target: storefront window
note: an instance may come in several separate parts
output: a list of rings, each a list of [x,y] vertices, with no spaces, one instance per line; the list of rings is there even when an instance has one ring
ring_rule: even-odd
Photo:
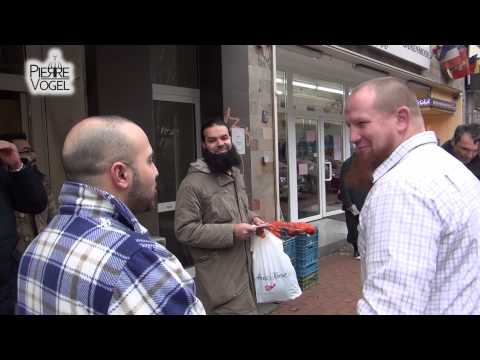
[[[298,215],[299,219],[315,216],[320,213],[319,192],[319,180],[318,157],[319,152],[318,145],[318,122],[314,120],[296,119],[296,142],[297,164],[297,185],[298,207]]]
[[[338,193],[340,186],[340,175],[343,162],[343,144],[342,139],[343,133],[341,124],[335,123],[324,122],[324,152],[325,174],[325,190],[326,211],[329,212],[341,210],[341,203],[338,198]]]
[[[352,81],[341,81],[341,75],[354,73],[351,64],[332,64],[321,57],[307,57],[294,51],[290,51],[279,48],[277,62],[279,70],[275,76],[279,138],[280,207],[283,215],[289,214],[288,220],[312,221],[341,213],[341,205],[337,197],[340,171],[345,155],[348,130],[345,130],[344,108],[346,89],[352,85]]]
[[[310,78],[297,74],[293,74],[293,104],[295,110],[303,112],[317,112],[337,114],[342,114],[343,110],[344,90],[342,85],[334,83]]]
[[[288,166],[287,125],[286,101],[287,97],[286,74],[282,71],[277,71],[276,85],[277,107],[278,131],[278,142],[279,164],[279,187],[281,214],[283,219],[290,219],[289,208],[289,175]]]

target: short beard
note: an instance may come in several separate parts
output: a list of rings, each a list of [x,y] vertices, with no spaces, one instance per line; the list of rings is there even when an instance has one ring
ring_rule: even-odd
[[[144,186],[140,180],[138,173],[135,168],[132,167],[133,176],[133,180],[132,189],[128,196],[127,205],[133,213],[142,213],[150,211],[154,209],[155,205],[155,198],[148,198],[146,195],[146,190]]]
[[[240,156],[236,150],[235,145],[234,147],[233,143],[231,149],[225,153],[220,154],[216,154],[212,153],[206,148],[202,148],[202,155],[211,172],[215,174],[222,174],[229,170],[233,167],[237,167],[241,165],[241,160]]]
[[[369,152],[367,153],[355,153],[349,170],[346,176],[345,180],[348,186],[361,191],[368,192],[373,185],[373,173],[391,154],[395,149],[388,147],[374,155]]]

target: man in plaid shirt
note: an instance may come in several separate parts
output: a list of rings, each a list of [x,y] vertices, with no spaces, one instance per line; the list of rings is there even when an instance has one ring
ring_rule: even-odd
[[[129,120],[115,116],[87,118],[73,127],[68,134],[63,147],[62,158],[67,180],[63,186],[59,198],[59,212],[42,232],[29,245],[21,259],[19,270],[17,314],[205,314],[204,307],[196,296],[194,281],[181,265],[176,257],[159,244],[150,239],[147,231],[138,221],[132,212],[148,211],[153,208],[156,196],[156,179],[158,172],[153,160],[153,153],[148,138],[141,128]]]

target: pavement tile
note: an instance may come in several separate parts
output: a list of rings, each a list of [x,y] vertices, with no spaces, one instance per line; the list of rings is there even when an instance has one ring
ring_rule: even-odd
[[[280,304],[270,315],[325,315],[329,314],[342,315],[352,315],[356,314],[356,304],[361,295],[360,272],[360,262],[352,256],[351,252],[343,250],[333,255],[320,258],[319,275],[319,281],[304,291],[299,298]]]

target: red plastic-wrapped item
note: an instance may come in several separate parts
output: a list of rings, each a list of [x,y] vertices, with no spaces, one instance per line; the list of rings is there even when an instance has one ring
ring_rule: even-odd
[[[288,235],[293,236],[298,234],[305,233],[312,235],[316,233],[316,227],[310,224],[301,222],[291,222],[277,221],[273,221],[266,228],[276,236],[280,238],[282,233],[287,232]]]

